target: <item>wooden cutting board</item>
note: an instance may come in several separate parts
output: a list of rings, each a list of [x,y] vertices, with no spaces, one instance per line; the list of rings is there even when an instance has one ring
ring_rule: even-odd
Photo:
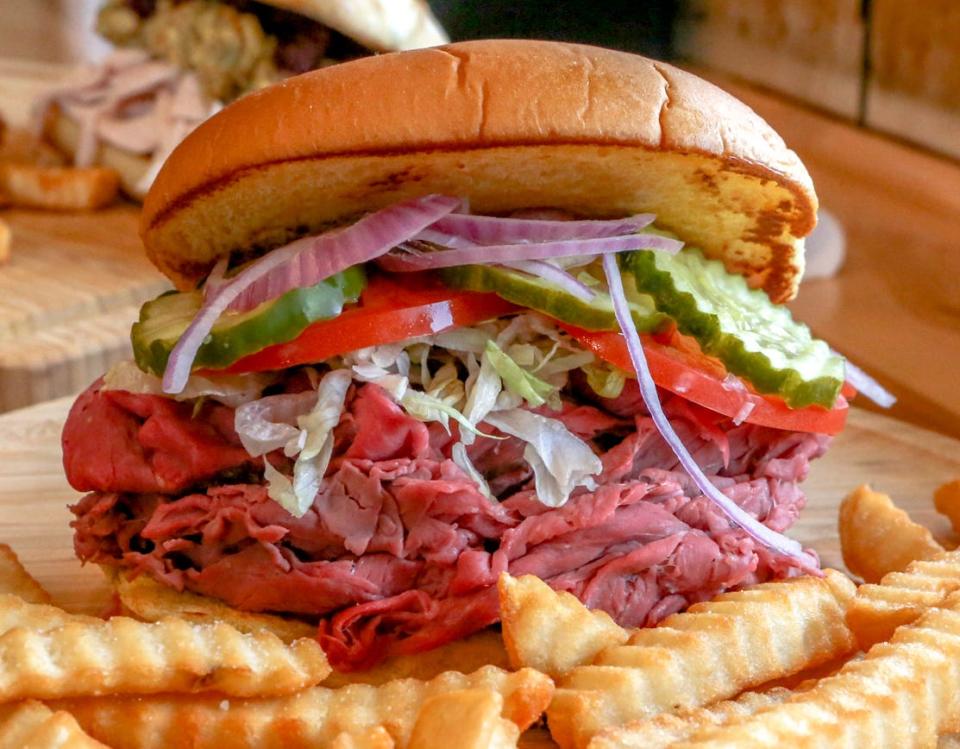
[[[73,610],[100,614],[107,606],[110,598],[98,568],[82,568],[73,555],[68,504],[81,496],[69,488],[62,474],[59,435],[70,404],[69,397],[0,415],[0,540],[13,546],[28,568],[63,606]],[[960,477],[960,442],[880,415],[853,408],[846,431],[836,439],[826,457],[815,462],[806,485],[809,504],[791,534],[820,553],[825,565],[841,566],[836,526],[838,504],[844,495],[860,483],[870,482],[875,488],[887,492],[917,520],[931,527],[937,536],[949,537],[949,525],[932,510],[932,491],[942,483]]]
[[[12,226],[13,243],[10,261],[0,266],[0,412],[80,391],[114,362],[130,356],[129,331],[141,304],[171,286],[145,258],[137,232],[137,208],[126,204],[93,213],[57,214],[34,211],[0,211],[0,216]]]

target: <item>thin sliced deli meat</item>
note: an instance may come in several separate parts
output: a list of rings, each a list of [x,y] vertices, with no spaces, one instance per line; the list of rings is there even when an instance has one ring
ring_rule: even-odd
[[[67,471],[71,484],[92,492],[73,507],[76,551],[82,560],[121,566],[130,574],[147,574],[175,588],[213,596],[244,610],[296,613],[318,622],[320,640],[338,669],[364,668],[387,656],[430,649],[496,622],[498,615],[494,584],[499,573],[534,574],[611,614],[624,626],[652,625],[669,614],[736,586],[794,573],[727,520],[694,486],[629,391],[615,401],[568,396],[556,417],[593,447],[604,465],[595,490],[579,489],[563,507],[548,508],[537,500],[520,440],[479,437],[467,450],[500,501],[490,501],[449,456],[456,435],[409,417],[375,384],[352,386],[335,438],[334,455],[315,505],[299,519],[268,498],[258,463],[245,454],[232,427],[232,408],[210,403],[203,419],[190,419],[190,408],[161,397],[90,388],[71,414],[64,435],[73,445]],[[713,481],[747,511],[778,532],[790,527],[805,502],[799,486],[812,460],[824,452],[830,438],[741,424],[664,393],[664,404],[681,438]],[[116,441],[89,438],[108,419]],[[289,470],[288,462],[279,450],[266,457],[281,470]]]

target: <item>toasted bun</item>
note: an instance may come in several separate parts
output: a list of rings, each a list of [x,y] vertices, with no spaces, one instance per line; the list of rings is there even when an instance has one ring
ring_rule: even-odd
[[[448,41],[447,36],[424,0],[265,0],[266,4],[292,11],[313,19],[359,42],[369,49],[380,52],[405,50],[438,45]]]
[[[495,214],[531,207],[554,207],[589,216],[617,216],[644,211],[656,213],[658,224],[701,248],[780,302],[793,297],[803,269],[802,239],[814,227],[817,202],[808,173],[779,136],[747,106],[705,81],[666,64],[633,55],[586,46],[536,41],[498,41],[463,43],[360,60],[305,74],[241,99],[200,126],[167,160],[145,201],[140,230],[150,259],[182,289],[194,285],[219,257],[233,251],[270,248],[299,235],[415,195],[442,193],[466,197],[475,212]]]
[[[150,160],[146,157],[126,151],[109,144],[100,142],[94,160],[97,165],[109,167],[118,172],[122,189],[129,196],[141,201],[145,194],[142,187],[143,179],[150,165]],[[77,122],[68,117],[56,106],[52,106],[45,120],[44,138],[62,152],[71,156],[76,153],[80,135],[80,128]]]

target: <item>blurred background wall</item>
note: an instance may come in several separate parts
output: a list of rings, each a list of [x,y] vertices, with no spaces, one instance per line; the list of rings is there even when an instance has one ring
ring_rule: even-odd
[[[701,72],[715,70],[780,93],[854,122],[907,140],[937,152],[960,158],[960,0],[666,0],[554,0],[430,0],[431,5],[453,39],[493,37],[531,37],[592,43],[638,52],[695,66]],[[0,22],[4,27],[2,56],[60,62],[100,58],[109,49],[91,30],[99,0],[0,0]]]

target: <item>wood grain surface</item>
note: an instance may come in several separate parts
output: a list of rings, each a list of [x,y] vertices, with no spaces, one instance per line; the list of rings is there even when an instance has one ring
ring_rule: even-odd
[[[98,613],[106,608],[110,599],[98,567],[82,567],[73,555],[68,505],[80,496],[67,485],[62,472],[59,436],[71,399],[61,399],[0,416],[0,541],[11,544],[27,566],[59,603],[75,611]],[[825,565],[841,566],[836,526],[837,504],[847,492],[864,481],[888,493],[917,519],[933,528],[936,535],[946,537],[950,526],[932,510],[932,492],[941,483],[960,477],[960,442],[886,417],[853,408],[847,430],[837,438],[826,456],[814,464],[806,486],[809,504],[791,534],[820,553]]]
[[[93,213],[77,214],[56,214],[33,211],[0,211],[13,230],[12,259],[0,268],[0,412],[76,392],[106,370],[114,362],[130,356],[129,329],[138,316],[139,305],[171,286],[144,257],[136,230],[137,210],[128,204]]]

